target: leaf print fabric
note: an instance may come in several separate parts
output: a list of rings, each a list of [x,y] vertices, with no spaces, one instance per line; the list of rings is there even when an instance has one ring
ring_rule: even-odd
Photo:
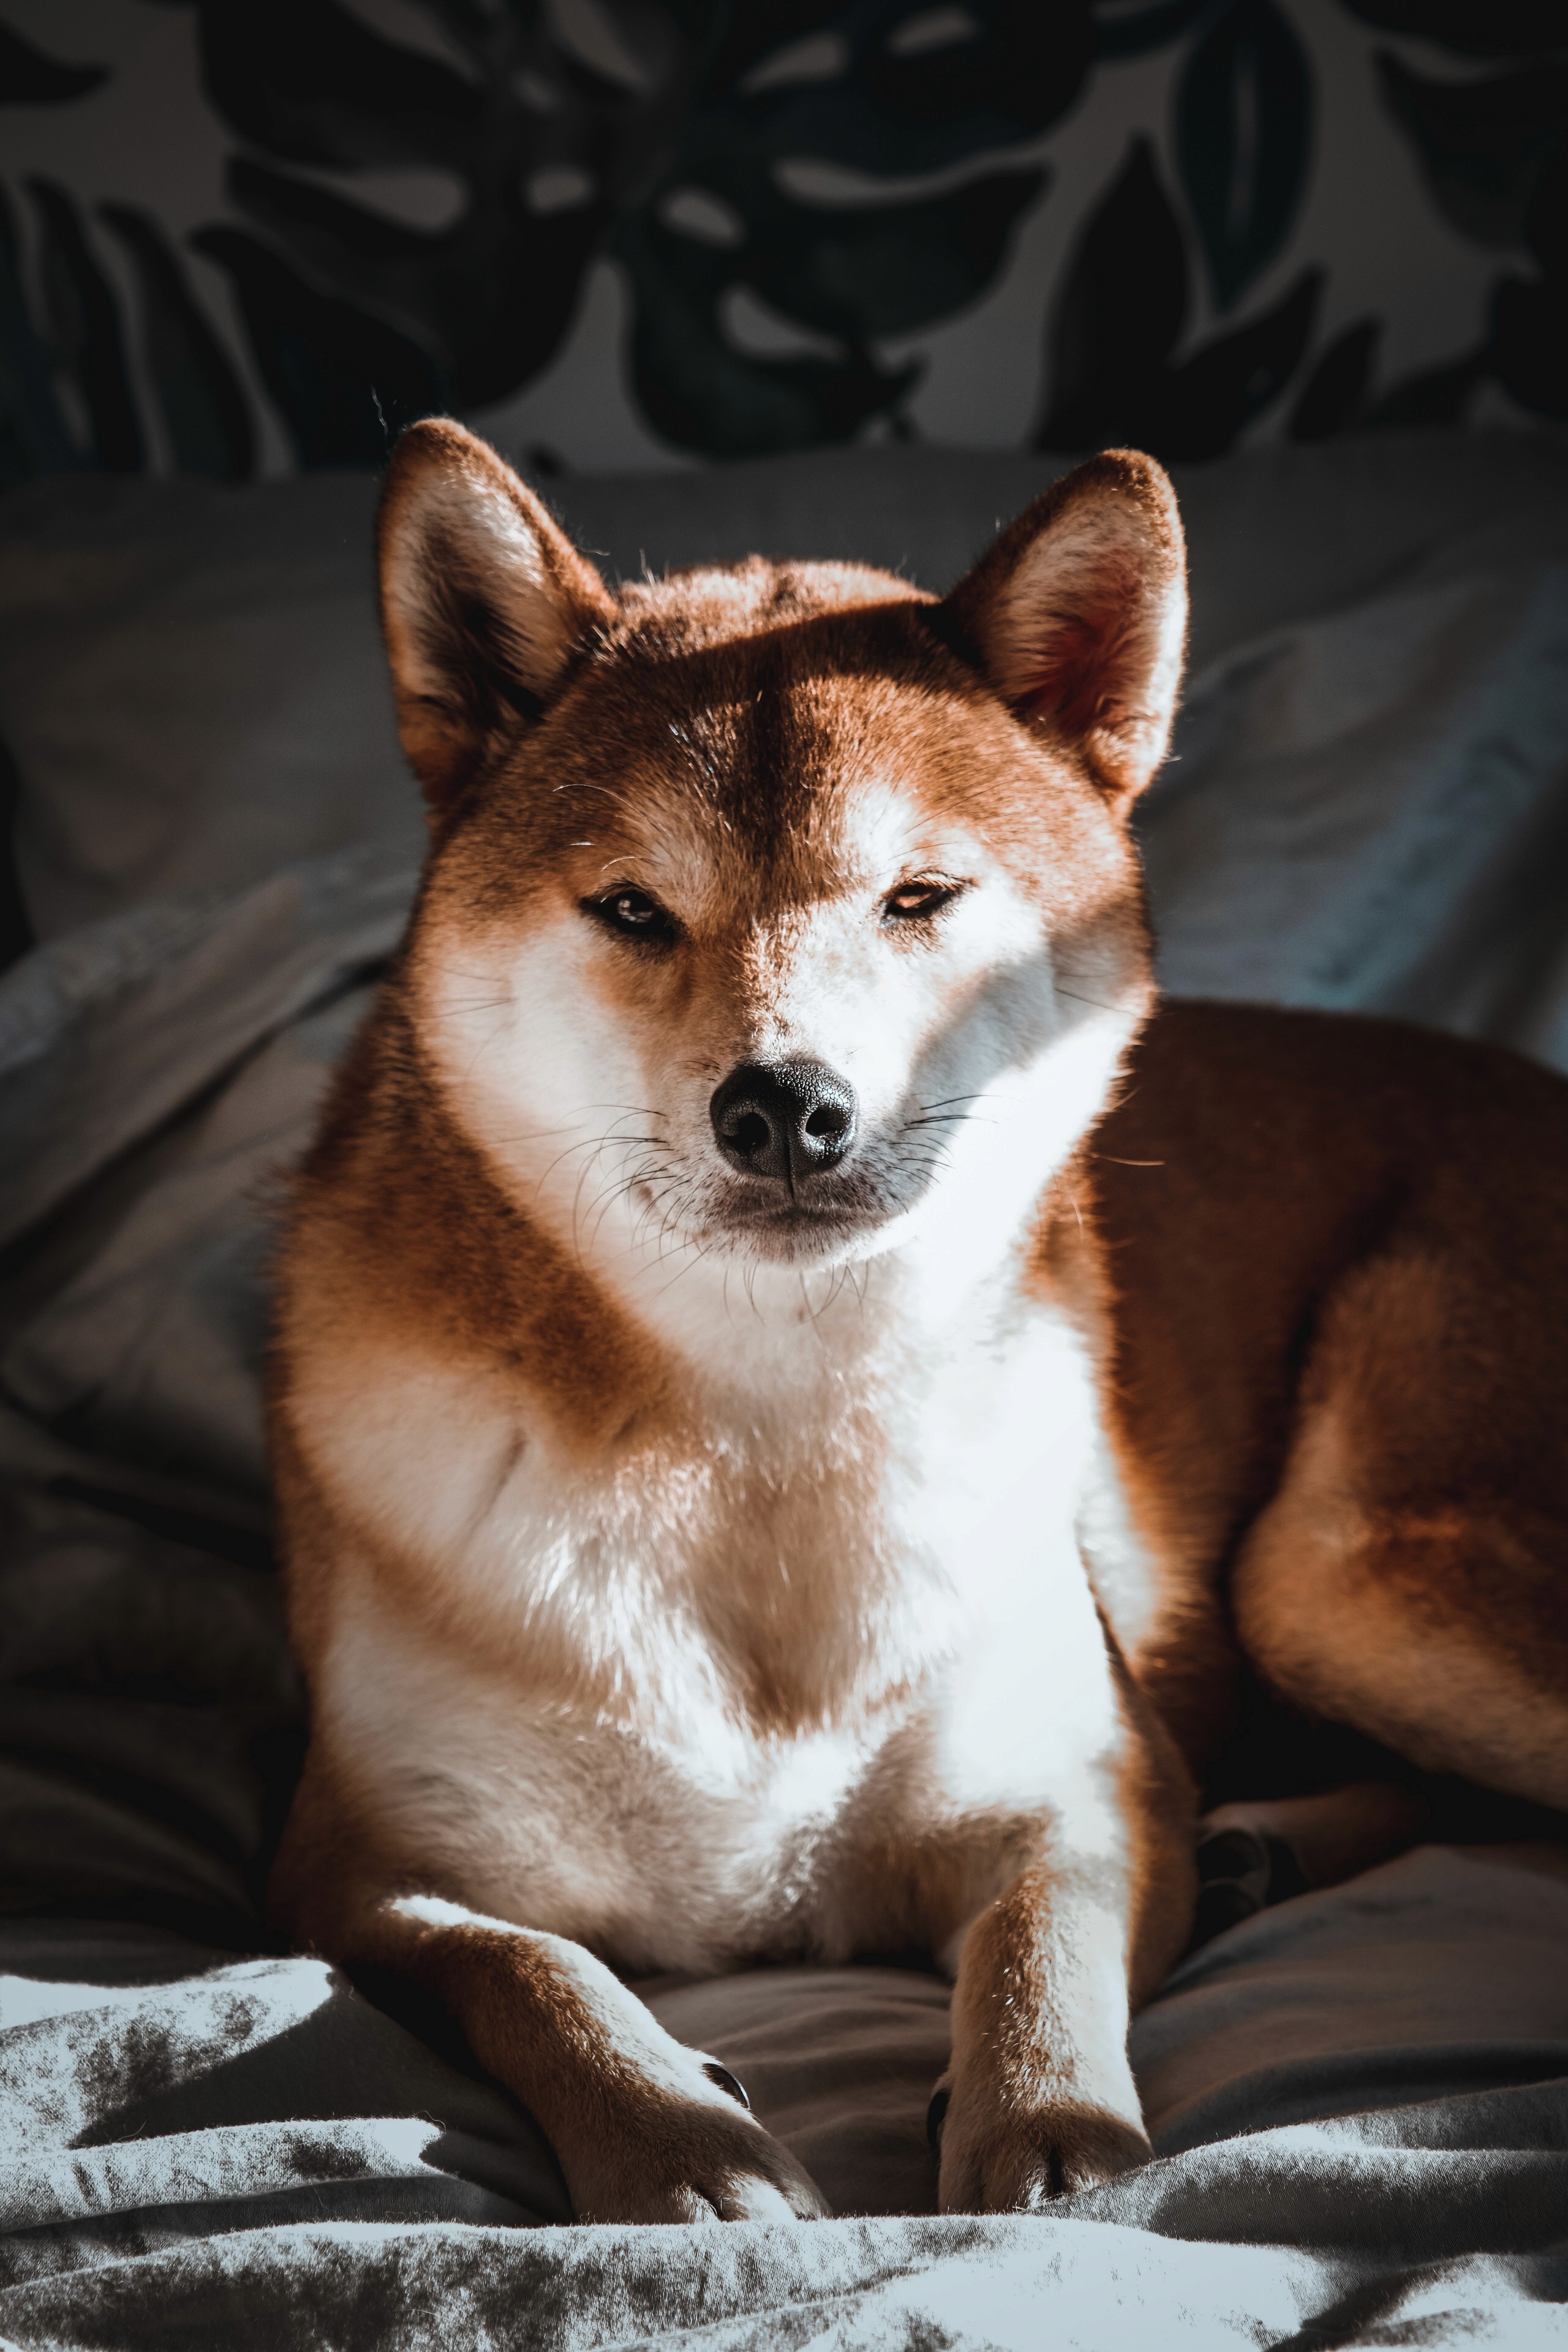
[[[1568,416],[1568,18],[1541,0],[0,0],[0,104],[35,164],[9,174],[0,251],[0,478],[75,467],[245,478],[255,469],[378,465],[401,425],[431,410],[461,413],[526,455],[539,417],[539,465],[758,457],[864,437],[942,437],[1075,451],[1129,438],[1172,460],[1209,458],[1261,434],[1316,440],[1370,426]],[[188,217],[172,218],[136,60],[153,15],[176,21],[159,51],[187,75],[184,138],[200,113],[209,135]]]

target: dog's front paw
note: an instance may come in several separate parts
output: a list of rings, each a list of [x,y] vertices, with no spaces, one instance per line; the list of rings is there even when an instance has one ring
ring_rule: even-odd
[[[601,2127],[569,2149],[558,2149],[576,2215],[584,2221],[713,2222],[720,2221],[815,2219],[827,2216],[831,2210],[804,2168],[727,2091],[735,2079],[712,2060],[702,2065],[704,2095],[687,2099],[647,2085]]]
[[[950,2074],[936,2086],[928,2116],[928,2134],[940,2152],[939,2206],[943,2212],[1036,2211],[1059,2198],[1101,2184],[1150,2159],[1152,2152],[1142,2126],[1109,2108],[1065,2100],[1029,2105],[1010,2101],[992,2084],[957,2081]]]

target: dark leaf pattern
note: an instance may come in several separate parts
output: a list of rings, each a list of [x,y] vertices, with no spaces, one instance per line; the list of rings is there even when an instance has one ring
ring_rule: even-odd
[[[1093,16],[1098,53],[1104,58],[1130,58],[1163,47],[1186,33],[1212,4],[1212,0],[1146,0],[1148,4],[1131,11],[1118,0],[1094,0]]]
[[[723,457],[737,457],[850,438],[867,419],[893,408],[913,385],[916,370],[886,371],[862,350],[838,356],[758,359],[740,352],[717,324],[723,278],[695,241],[672,236],[656,219],[628,222],[618,247],[642,295],[636,310],[631,357],[634,386],[648,420],[671,444]]]
[[[1477,242],[1503,247],[1521,246],[1534,193],[1549,166],[1568,152],[1568,67],[1543,66],[1475,81],[1439,81],[1420,75],[1385,52],[1376,61],[1384,102],[1414,145],[1434,202],[1457,230]]]
[[[38,474],[72,470],[79,460],[56,397],[50,357],[34,326],[22,280],[16,224],[4,191],[0,189],[0,489]]]
[[[973,0],[968,9],[940,14],[968,16],[973,31],[910,53],[900,35],[934,12],[906,0],[850,0],[848,6],[745,5],[730,8],[730,30],[701,88],[702,111],[715,121],[732,115],[734,136],[748,139],[768,159],[804,154],[824,157],[869,173],[909,174],[945,168],[987,150],[1029,139],[1062,118],[1081,93],[1098,48],[1089,0]],[[842,70],[820,79],[753,89],[781,48],[797,44],[803,31],[828,25],[843,47]]]
[[[1222,454],[1285,392],[1309,346],[1322,290],[1322,272],[1310,268],[1301,271],[1283,299],[1248,323],[1205,343],[1169,376],[1157,432],[1147,445],[1171,463],[1207,460]]]
[[[1420,37],[1468,57],[1491,57],[1547,50],[1561,45],[1565,37],[1562,0],[1344,0],[1351,14],[1383,31]]]
[[[1543,60],[1525,68],[1461,82],[1433,81],[1387,54],[1377,59],[1384,102],[1412,144],[1435,202],[1455,228],[1474,241],[1533,258],[1542,274],[1534,280],[1506,273],[1493,286],[1486,339],[1469,352],[1393,389],[1372,413],[1373,424],[1450,423],[1462,418],[1483,381],[1489,377],[1526,410],[1552,419],[1568,419],[1568,65]],[[1553,12],[1557,38],[1563,35],[1560,13]]]
[[[1500,281],[1493,298],[1490,356],[1492,369],[1500,383],[1524,407],[1558,421],[1568,420],[1568,289],[1560,278],[1529,282],[1510,277]]]
[[[1406,428],[1449,426],[1461,422],[1488,370],[1489,350],[1480,346],[1459,360],[1413,373],[1395,383],[1368,410],[1365,421],[1371,426],[1380,428]]]
[[[1293,225],[1307,182],[1311,142],[1313,98],[1310,67],[1295,32],[1272,0],[1229,0],[1195,41],[1176,94],[1176,154],[1181,179],[1199,235],[1217,309],[1227,311],[1282,249]]]
[[[259,373],[285,421],[301,468],[384,464],[393,438],[405,424],[447,405],[444,388],[426,353],[409,339],[354,306],[310,286],[270,248],[242,230],[217,226],[196,232],[193,242],[230,274]]]
[[[1547,164],[1536,184],[1525,222],[1525,243],[1542,269],[1561,282],[1568,282],[1568,150],[1560,149]]]
[[[438,13],[472,67],[472,79],[381,37],[331,0],[202,0],[203,63],[212,100],[234,131],[273,160],[236,156],[227,172],[230,197],[275,249],[300,265],[308,278],[374,320],[364,332],[381,368],[387,329],[417,345],[453,404],[473,407],[499,400],[531,380],[555,353],[575,311],[584,271],[602,242],[610,207],[602,168],[614,131],[639,110],[625,93],[605,89],[532,26],[476,13],[445,0]],[[416,230],[277,166],[282,163],[354,168],[395,164],[447,171],[463,185],[462,210],[447,230]],[[587,202],[542,213],[529,193],[550,168],[574,170],[592,187]],[[346,363],[348,322],[341,318],[334,349]]]
[[[1392,383],[1378,382],[1383,321],[1363,317],[1315,342],[1324,272],[1307,267],[1231,324],[1290,247],[1314,167],[1316,95],[1307,47],[1321,0],[594,0],[591,22],[574,0],[408,0],[441,38],[443,56],[378,28],[353,0],[160,0],[194,16],[206,98],[233,141],[224,182],[230,217],[197,231],[193,245],[230,276],[258,382],[280,415],[300,465],[376,465],[401,423],[434,408],[480,409],[510,397],[551,368],[574,323],[591,268],[612,258],[630,298],[626,370],[641,415],[672,446],[717,458],[770,453],[881,431],[906,434],[921,367],[888,347],[973,308],[1007,270],[1021,225],[1053,185],[1037,144],[1119,60],[1173,52],[1172,189],[1141,138],[1080,225],[1048,307],[1047,386],[1036,442],[1068,450],[1133,439],[1171,459],[1215,456],[1286,399],[1292,438],[1462,418],[1489,381],[1536,415],[1568,414],[1568,18],[1563,0],[1341,0],[1342,18],[1500,67],[1463,79],[1366,48],[1383,109],[1452,232],[1511,257],[1466,349]],[[0,480],[79,464],[133,469],[148,453],[109,256],[117,259],[163,446],[184,470],[240,480],[257,461],[253,403],[184,258],[144,207],[100,202],[90,223],[64,186],[32,181],[29,253],[0,232]],[[0,104],[66,105],[103,86],[105,68],[62,63],[0,24]],[[392,170],[444,174],[454,201],[442,225],[416,227],[375,208],[353,175]],[[1194,333],[1198,270],[1222,331]]]
[[[870,207],[795,209],[770,237],[764,203],[758,203],[764,235],[750,241],[743,280],[787,315],[820,331],[854,340],[903,335],[961,309],[997,274],[1015,222],[1045,185],[1046,173],[1020,171],[977,177],[945,197]]]
[[[355,309],[370,310],[421,349],[454,405],[470,407],[495,402],[538,375],[558,349],[576,308],[584,272],[601,238],[604,215],[597,208],[575,207],[541,218],[531,215],[521,185],[508,185],[485,207],[468,211],[450,232],[430,232],[406,226],[327,189],[241,156],[230,162],[226,177],[232,200],[273,245]]]
[[[1292,408],[1289,425],[1290,437],[1302,443],[1327,439],[1363,420],[1382,331],[1381,321],[1367,318],[1342,331],[1320,356]]]
[[[1179,225],[1160,187],[1152,145],[1140,138],[1104,201],[1088,223],[1059,297],[1051,341],[1051,403],[1037,439],[1043,447],[1078,449],[1139,435],[1129,421],[1148,408],[1148,387],[1160,379],[1185,323],[1188,300],[1187,265]]]
[[[5,24],[0,22],[0,104],[52,104],[68,102],[83,96],[107,80],[109,69],[97,66],[71,66],[56,61]]]
[[[871,356],[871,340],[910,332],[976,299],[1003,266],[1015,222],[1046,184],[1040,170],[982,173],[931,198],[824,205],[791,193],[779,167],[802,153],[872,173],[919,173],[1032,135],[1076,98],[1094,51],[1085,1],[984,0],[935,50],[900,44],[911,0],[854,0],[848,7],[613,3],[613,26],[635,74],[615,79],[571,51],[542,11],[480,12],[458,0],[430,0],[467,75],[387,41],[332,0],[200,0],[204,66],[214,105],[253,149],[229,166],[229,194],[266,241],[318,285],[419,346],[459,407],[490,404],[529,383],[551,362],[572,323],[589,262],[607,249],[625,266],[635,302],[632,378],[644,412],[667,439],[711,455],[752,454],[845,437],[905,398],[914,377]],[[447,169],[464,185],[460,215],[441,232],[409,229],[283,166],[353,168],[392,163]],[[743,348],[732,332],[728,305],[743,288],[828,348],[781,359]],[[830,25],[841,47],[840,70],[805,84],[777,74],[780,46]],[[694,194],[736,225],[728,241],[693,235],[671,198]]]
[[[108,471],[134,472],[142,467],[143,443],[130,379],[117,298],[89,242],[79,210],[68,192],[50,180],[36,176],[26,183],[39,217],[49,337],[59,362],[74,379],[89,419],[94,462]]]
[[[223,347],[194,299],[182,262],[152,215],[135,206],[104,204],[100,214],[129,251],[140,282],[147,366],[157,394],[174,457],[180,471],[229,480],[247,479],[255,466],[255,434],[242,387]]]
[[[240,137],[283,163],[346,167],[429,162],[464,170],[484,133],[485,100],[480,91],[438,60],[386,40],[334,0],[206,0],[198,9],[205,88],[216,110]]]
[[[1052,339],[1050,405],[1036,438],[1041,447],[1076,451],[1119,441],[1136,444],[1169,463],[1216,456],[1285,389],[1307,349],[1321,292],[1320,273],[1305,271],[1280,302],[1248,324],[1206,342],[1178,364],[1172,360],[1188,319],[1189,279],[1180,225],[1163,188],[1150,142],[1140,138],[1085,234],[1062,290]]]

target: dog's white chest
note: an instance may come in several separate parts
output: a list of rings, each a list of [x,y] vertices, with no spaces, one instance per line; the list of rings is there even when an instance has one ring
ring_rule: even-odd
[[[379,1800],[398,1838],[483,1908],[596,1945],[626,1966],[700,1968],[792,1950],[836,1954],[945,1936],[1007,1875],[1027,1822],[1102,1805],[1095,1768],[1115,1737],[1115,1699],[1075,1533],[1095,1456],[1092,1386],[1077,1337],[1055,1317],[1037,1313],[1003,1337],[974,1347],[877,1412],[845,1388],[837,1413],[772,1440],[754,1419],[684,1463],[630,1463],[612,1480],[565,1470],[455,1395],[444,1443],[430,1431],[431,1393],[422,1398],[426,1445],[381,1465],[380,1505],[444,1553],[474,1613],[495,1623],[497,1664],[473,1644],[411,1642],[373,1609],[344,1617],[331,1655],[335,1706],[375,1755]],[[923,1917],[931,1855],[962,1831],[968,1891],[944,1885],[942,1917]]]

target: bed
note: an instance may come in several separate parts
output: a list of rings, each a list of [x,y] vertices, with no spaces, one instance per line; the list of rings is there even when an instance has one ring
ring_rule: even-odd
[[[1568,2341],[1568,1856],[1556,1842],[1426,1845],[1342,1887],[1276,1905],[1194,1951],[1133,2028],[1155,2162],[1040,2218],[937,2217],[923,2111],[946,2053],[946,1989],[916,1969],[784,1969],[639,1988],[673,2032],[720,2056],[823,2186],[839,2219],[788,2227],[615,2230],[574,2225],[548,2146],[436,2015],[277,1947],[261,1922],[266,1868],[301,1751],[301,1708],[271,1570],[258,1407],[268,1250],[279,1180],[395,940],[416,873],[420,822],[396,750],[369,601],[370,479],[345,472],[248,488],[87,477],[32,486],[0,504],[0,729],[16,778],[15,894],[26,943],[0,985],[0,2339],[17,2347],[155,2346],[884,2347],[1539,2344]],[[1141,817],[1167,989],[1396,1013],[1506,1043],[1568,1069],[1568,436],[1384,436],[1229,458],[1180,481],[1194,556],[1193,679],[1173,760]],[[615,572],[745,552],[857,555],[941,588],[1054,470],[1050,459],[889,447],[639,479],[568,478],[549,487],[570,528]]]

